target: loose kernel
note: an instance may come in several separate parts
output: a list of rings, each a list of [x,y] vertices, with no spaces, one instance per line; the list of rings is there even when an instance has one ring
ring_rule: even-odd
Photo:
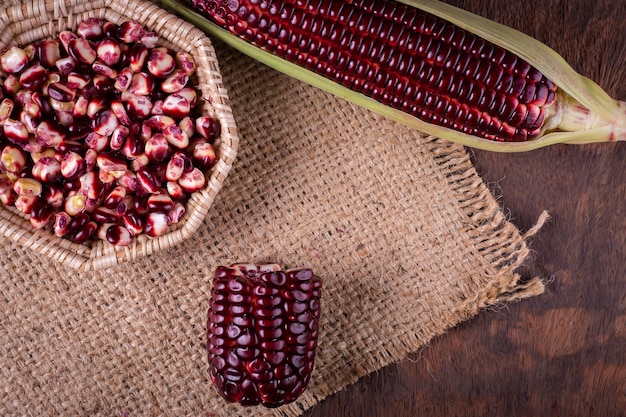
[[[86,206],[86,196],[79,194],[75,194],[68,197],[65,202],[64,206],[65,212],[71,216],[75,216],[80,213],[84,211]]]
[[[29,197],[36,196],[40,196],[42,192],[43,188],[41,182],[31,178],[18,178],[13,185],[13,190],[20,196],[25,196]]]
[[[23,151],[19,148],[11,145],[7,145],[2,151],[0,155],[0,161],[5,170],[13,173],[17,173],[23,170],[26,165],[26,157]]]

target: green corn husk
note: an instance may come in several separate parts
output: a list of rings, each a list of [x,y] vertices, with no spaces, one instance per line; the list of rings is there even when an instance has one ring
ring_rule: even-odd
[[[209,34],[256,60],[276,70],[375,112],[426,133],[473,148],[499,152],[524,152],[555,144],[583,144],[626,140],[626,103],[612,98],[595,82],[577,73],[557,52],[535,39],[516,30],[437,0],[399,0],[400,2],[440,17],[517,55],[531,64],[557,85],[557,100],[548,110],[543,133],[539,137],[523,142],[499,142],[477,137],[425,122],[400,110],[395,109],[332,81],[314,72],[299,66],[251,44],[213,23],[179,0],[160,0],[162,5]]]

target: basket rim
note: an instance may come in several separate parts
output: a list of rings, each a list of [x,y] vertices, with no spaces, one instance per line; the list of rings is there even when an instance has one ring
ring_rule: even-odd
[[[221,125],[221,134],[215,143],[217,158],[207,175],[207,184],[205,188],[193,194],[186,204],[187,210],[183,219],[164,234],[155,238],[140,234],[129,247],[117,247],[95,239],[88,245],[74,243],[56,236],[49,229],[35,230],[31,227],[28,217],[15,209],[0,204],[0,234],[23,246],[36,251],[64,265],[80,270],[102,270],[146,256],[171,247],[191,237],[203,223],[236,158],[239,142],[238,132],[231,109],[227,92],[223,85],[217,57],[211,41],[205,33],[191,24],[148,0],[136,0],[105,2],[101,0],[89,1],[61,0],[27,0],[23,3],[0,10],[0,22],[4,23],[0,33],[0,45],[25,44],[54,35],[66,28],[74,26],[86,17],[97,17],[117,23],[126,20],[137,20],[146,28],[157,33],[160,44],[169,45],[185,50],[193,56],[197,64],[194,87],[203,95],[202,113],[216,116]]]

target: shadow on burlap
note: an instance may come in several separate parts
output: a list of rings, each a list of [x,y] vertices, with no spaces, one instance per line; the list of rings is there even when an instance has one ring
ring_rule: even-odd
[[[216,47],[242,140],[237,160],[205,223],[194,237],[170,250],[98,273],[77,272],[5,240],[0,249],[1,286],[0,295],[0,415],[181,416],[294,416],[363,376],[399,360],[484,307],[542,293],[543,287],[539,279],[521,285],[515,271],[529,252],[519,231],[508,221],[477,174],[464,148],[418,133],[282,75],[218,43]],[[324,279],[323,312],[316,367],[309,388],[296,403],[274,410],[246,409],[224,403],[209,384],[205,351],[205,327],[211,276],[215,266],[238,261],[279,262],[286,267],[309,266]]]

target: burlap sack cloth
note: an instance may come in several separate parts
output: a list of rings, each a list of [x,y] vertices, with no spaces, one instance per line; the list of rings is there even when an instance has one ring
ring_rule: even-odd
[[[539,279],[521,285],[515,271],[529,253],[522,235],[507,219],[473,167],[463,147],[432,139],[275,72],[219,43],[215,46],[240,132],[240,152],[233,168],[204,225],[194,237],[170,250],[99,273],[78,273],[3,239],[0,253],[0,416],[81,416],[294,416],[364,375],[403,358],[459,322],[468,319],[486,306],[543,292]],[[223,402],[209,384],[205,351],[205,325],[212,272],[216,266],[237,261],[278,262],[287,267],[310,266],[324,279],[323,312],[316,367],[309,388],[297,402],[276,410],[246,409]]]

